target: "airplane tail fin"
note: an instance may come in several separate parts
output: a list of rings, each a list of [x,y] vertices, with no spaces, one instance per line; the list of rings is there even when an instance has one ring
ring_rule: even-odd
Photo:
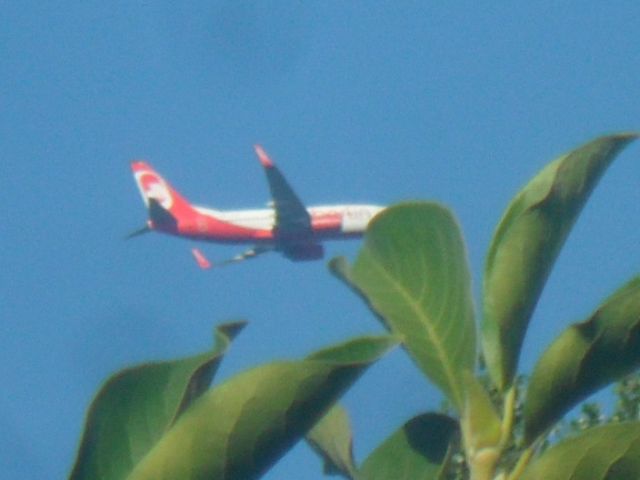
[[[197,213],[187,200],[181,195],[148,164],[142,161],[135,161],[131,163],[133,175],[149,213],[149,227],[153,229],[169,230],[171,231],[175,230],[179,219],[191,217]]]

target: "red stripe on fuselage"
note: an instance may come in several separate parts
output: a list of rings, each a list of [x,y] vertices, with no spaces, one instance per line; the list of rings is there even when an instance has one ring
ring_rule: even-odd
[[[311,220],[311,226],[314,233],[318,233],[334,231],[342,231],[343,214],[335,212],[337,213],[324,213],[316,214],[312,215]]]
[[[253,244],[273,244],[278,241],[275,232],[269,229],[257,229],[246,227],[222,220],[212,215],[201,213],[193,210],[187,214],[183,213],[177,220],[176,229],[156,228],[164,233],[206,241],[234,244],[242,243]],[[362,237],[362,232],[351,232],[347,233],[342,231],[342,213],[312,214],[312,237],[301,236],[300,240],[323,240],[357,238]],[[290,241],[296,240],[291,237]]]
[[[194,212],[194,215],[184,218],[179,218],[176,232],[166,232],[201,240],[207,240],[225,243],[248,243],[273,242],[274,238],[272,230],[248,228],[224,221],[212,216]]]

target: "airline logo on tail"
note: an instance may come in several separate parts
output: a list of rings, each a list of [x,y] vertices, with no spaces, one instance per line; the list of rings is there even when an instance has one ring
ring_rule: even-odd
[[[173,197],[169,187],[163,179],[146,164],[143,162],[134,162],[132,165],[135,179],[141,194],[148,207],[149,199],[155,199],[165,210],[170,210],[173,205]]]

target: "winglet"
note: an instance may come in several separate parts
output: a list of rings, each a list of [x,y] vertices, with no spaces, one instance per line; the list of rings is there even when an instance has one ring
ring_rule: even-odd
[[[211,268],[212,264],[211,263],[198,248],[193,248],[192,253],[199,267],[204,270]]]
[[[271,168],[275,167],[273,162],[269,157],[264,149],[259,145],[254,145],[254,148],[259,160],[263,167],[267,168]]]

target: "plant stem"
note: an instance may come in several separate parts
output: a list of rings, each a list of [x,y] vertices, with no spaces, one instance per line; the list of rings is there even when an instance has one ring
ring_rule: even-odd
[[[522,475],[532,456],[535,450],[536,443],[528,447],[522,454],[518,460],[514,468],[507,478],[507,480],[519,480]]]
[[[500,457],[500,452],[493,448],[488,448],[475,454],[470,466],[470,480],[491,480],[494,476],[496,467]]]
[[[515,410],[517,398],[517,388],[512,384],[506,393],[503,409],[502,434],[500,445],[502,451],[506,447],[511,437],[515,415]]]

